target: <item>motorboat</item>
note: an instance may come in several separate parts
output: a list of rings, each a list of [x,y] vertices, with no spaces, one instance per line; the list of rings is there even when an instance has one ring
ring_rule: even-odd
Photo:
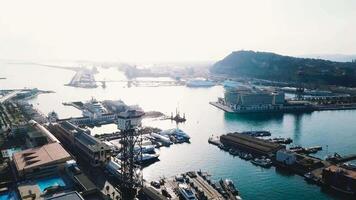
[[[251,159],[251,163],[252,163],[259,166],[264,167],[266,167],[267,168],[272,166],[272,161],[270,159],[266,158],[256,158],[252,160]]]
[[[180,184],[179,183],[178,188],[179,193],[184,200],[195,200],[197,199],[193,191],[189,188],[187,184]]]

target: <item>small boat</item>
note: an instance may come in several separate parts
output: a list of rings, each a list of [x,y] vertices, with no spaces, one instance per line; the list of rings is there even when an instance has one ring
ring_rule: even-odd
[[[239,152],[239,154],[238,154],[241,159],[247,160],[251,160],[253,158],[252,154],[244,152]]]
[[[190,136],[182,130],[178,128],[173,128],[175,129],[171,129],[165,130],[160,132],[159,134],[165,137],[171,138],[169,137],[174,137],[177,142],[180,143],[185,142],[189,142],[190,138]]]
[[[160,142],[164,145],[167,146],[171,146],[169,145],[173,144],[171,140],[167,137],[156,133],[151,133],[151,136],[156,139],[156,140]]]
[[[251,163],[255,164],[256,165],[267,168],[272,166],[272,161],[270,159],[266,158],[256,158],[252,160],[251,159]]]
[[[304,150],[305,149],[300,146],[295,146],[291,147],[288,149],[296,153],[300,153],[304,151]]]
[[[309,183],[318,183],[319,181],[319,179],[310,172],[307,173],[303,175],[305,180]]]
[[[236,196],[239,193],[234,184],[232,180],[228,179],[221,179],[220,181],[220,185],[226,190],[227,190],[232,193],[232,194]]]
[[[267,140],[274,143],[283,144],[290,144],[294,141],[290,138],[286,138],[278,137],[276,138],[272,138]]]
[[[234,156],[238,156],[239,152],[238,150],[234,149],[231,148],[229,151],[230,154]]]
[[[140,160],[140,157],[137,157],[135,160],[136,162],[147,163],[151,162],[156,161],[158,160],[159,154],[142,154],[142,158]]]
[[[139,147],[141,146],[135,146],[134,149],[135,152],[139,152],[141,149],[142,153],[155,153],[155,146],[153,145],[142,145],[144,146]]]
[[[271,136],[271,133],[268,131],[243,131],[245,132],[241,132],[241,134],[248,135],[254,137],[262,137]]]
[[[222,144],[220,144],[219,147],[220,149],[225,151],[229,151],[229,148],[226,146]]]
[[[322,147],[320,146],[316,146],[312,147],[304,148],[305,152],[308,153],[316,153],[321,150],[322,150]]]

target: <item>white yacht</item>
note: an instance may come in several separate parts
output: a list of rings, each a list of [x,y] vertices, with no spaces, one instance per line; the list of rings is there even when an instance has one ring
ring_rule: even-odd
[[[265,167],[267,168],[272,166],[272,161],[270,159],[266,158],[256,158],[252,160],[251,159],[251,163],[252,163],[259,166]]]
[[[153,162],[158,160],[159,154],[147,154],[143,153],[142,155],[142,159],[140,156],[135,158],[136,163],[137,162],[148,163]]]
[[[93,97],[90,101],[84,104],[85,109],[83,111],[83,115],[87,117],[100,116],[105,114],[108,113],[104,106],[99,102],[95,99]]]
[[[173,144],[171,140],[167,137],[156,133],[151,133],[151,136],[160,142],[164,145],[168,146],[172,144]]]
[[[142,149],[142,153],[154,153],[155,151],[155,146],[153,145],[142,145],[142,147],[136,146],[134,147],[134,151],[136,152],[140,150],[141,147]]]
[[[195,200],[197,199],[193,191],[189,188],[187,184],[179,184],[178,186],[178,190],[180,194],[184,200]]]
[[[174,136],[177,140],[182,142],[187,141],[191,140],[190,139],[190,136],[187,134],[182,130],[178,128],[173,128],[175,129],[170,129],[162,131],[159,133],[160,135],[170,137],[170,136]]]

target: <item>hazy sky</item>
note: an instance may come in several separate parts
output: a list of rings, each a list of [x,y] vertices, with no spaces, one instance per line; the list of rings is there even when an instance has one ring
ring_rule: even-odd
[[[217,0],[213,1],[205,0],[141,0],[111,1],[45,0],[41,1],[31,0],[18,1],[12,0],[0,1],[0,58],[5,59],[79,59],[133,61],[191,61],[218,60],[235,50],[248,50],[271,51],[279,53],[292,55],[333,53],[356,54],[356,0],[257,0],[233,1]]]

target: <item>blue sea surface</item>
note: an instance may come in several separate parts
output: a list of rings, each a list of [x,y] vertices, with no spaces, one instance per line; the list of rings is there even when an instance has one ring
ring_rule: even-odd
[[[62,118],[81,116],[81,112],[73,107],[63,106],[62,102],[79,101],[86,101],[94,97],[99,100],[112,99],[121,99],[129,105],[138,104],[146,111],[159,111],[169,115],[177,109],[186,116],[187,122],[178,125],[178,127],[191,136],[190,144],[180,144],[159,148],[159,161],[142,170],[145,180],[156,180],[162,177],[169,177],[181,173],[193,170],[201,170],[209,172],[216,181],[220,178],[228,178],[233,180],[243,199],[248,200],[262,200],[266,199],[281,200],[316,199],[321,200],[346,198],[332,192],[325,191],[318,186],[309,184],[300,176],[283,172],[273,167],[266,169],[253,165],[249,162],[233,156],[208,143],[208,138],[212,135],[216,136],[235,131],[266,130],[272,132],[272,137],[289,137],[293,139],[295,145],[310,146],[321,145],[324,149],[313,156],[323,158],[335,152],[344,155],[356,153],[356,110],[332,111],[324,111],[301,114],[228,114],[209,104],[210,101],[215,101],[224,94],[224,89],[220,86],[208,88],[190,88],[183,86],[159,87],[128,87],[124,82],[107,83],[106,88],[85,89],[63,86],[70,81],[75,72],[68,70],[54,69],[38,66],[15,64],[0,64],[2,75],[7,80],[1,80],[1,89],[12,88],[36,87],[40,89],[56,91],[55,93],[43,94],[29,101],[37,108],[46,114],[54,110]],[[96,80],[125,80],[123,73],[114,68],[107,69],[99,68],[100,73],[96,75]],[[143,125],[167,129],[176,127],[176,124],[169,120],[143,119]],[[92,132],[96,134],[117,132],[116,125],[98,127]],[[54,179],[42,185],[42,190],[59,180]]]

